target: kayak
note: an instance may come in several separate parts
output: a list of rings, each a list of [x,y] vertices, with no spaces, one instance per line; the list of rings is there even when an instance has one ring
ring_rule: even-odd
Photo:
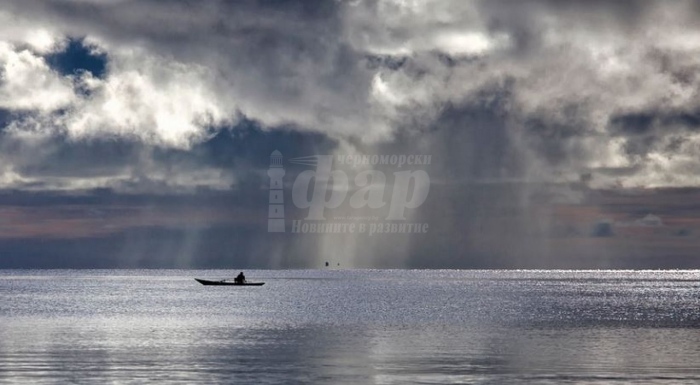
[[[195,280],[203,285],[207,285],[228,286],[260,286],[264,285],[264,282],[246,282],[240,283],[232,281],[221,280],[217,281],[206,280],[202,279],[194,278]]]

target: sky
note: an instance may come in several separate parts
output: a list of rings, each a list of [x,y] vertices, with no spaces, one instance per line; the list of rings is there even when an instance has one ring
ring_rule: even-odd
[[[578,268],[593,269],[700,268],[700,3],[693,1],[583,1],[340,0],[258,1],[2,0],[0,7],[0,268],[315,268],[325,266],[351,268]],[[366,233],[304,234],[290,232],[292,220],[304,220],[309,212],[293,201],[295,185],[314,166],[299,160],[329,154],[349,182],[345,189],[334,178],[327,199],[337,191],[371,193],[358,175],[386,175],[380,207],[354,207],[350,198],[329,209],[325,221],[375,225],[398,223],[385,220],[391,204],[403,203],[398,172],[422,170],[429,178],[423,201],[406,209],[405,223],[428,224],[427,232],[371,235]],[[285,171],[283,186],[286,233],[268,233],[271,153],[281,152]],[[430,163],[416,166],[338,164],[342,156],[430,156]],[[418,195],[417,180],[404,186]]]

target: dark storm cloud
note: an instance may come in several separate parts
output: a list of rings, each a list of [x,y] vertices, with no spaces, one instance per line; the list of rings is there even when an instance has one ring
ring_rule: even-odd
[[[620,179],[626,186],[695,184],[690,177],[688,162],[674,161],[667,165],[658,164],[659,157],[680,153],[695,157],[696,82],[693,74],[698,72],[698,62],[691,58],[698,49],[694,44],[697,22],[689,8],[690,2],[669,3],[655,2],[594,2],[590,3],[536,1],[520,2],[486,2],[474,3],[420,3],[401,12],[381,14],[391,21],[378,20],[359,30],[377,32],[378,37],[365,46],[383,52],[392,52],[400,66],[384,65],[385,88],[398,90],[392,98],[404,99],[411,112],[400,109],[402,128],[415,126],[416,117],[429,116],[428,123],[418,120],[419,125],[431,125],[447,104],[479,108],[488,99],[500,100],[500,113],[510,125],[507,140],[530,148],[530,158],[522,161],[533,168],[532,173],[562,176],[572,181],[590,169],[624,167],[639,170],[632,177]],[[653,134],[641,138],[635,133],[649,129],[650,121],[625,117],[650,115],[660,128]],[[665,166],[677,177],[663,178],[652,169]],[[603,176],[594,180],[598,187],[617,183]],[[433,59],[436,50],[452,59],[446,61]],[[376,2],[370,9],[380,13],[386,2]],[[366,20],[372,20],[368,13],[356,12]],[[621,120],[625,120],[625,133],[619,130]]]
[[[682,241],[692,242],[694,226],[675,223],[681,212],[660,193],[657,208],[628,195],[613,202],[594,200],[600,189],[699,186],[700,149],[698,89],[700,85],[700,31],[696,2],[624,1],[351,1],[68,1],[9,0],[0,10],[0,123],[0,186],[16,194],[36,194],[23,205],[43,207],[39,212],[7,202],[6,216],[19,224],[6,230],[9,237],[47,236],[57,250],[71,250],[71,238],[91,238],[76,265],[88,265],[90,250],[119,247],[107,260],[126,258],[128,266],[190,266],[195,255],[219,255],[201,266],[223,262],[223,249],[240,249],[240,264],[262,253],[261,266],[290,266],[302,260],[312,266],[330,253],[352,256],[355,266],[557,267],[615,265],[612,259],[640,252],[627,243],[639,230],[620,230],[612,224],[613,237],[591,237],[591,230],[603,220],[630,222],[651,212],[685,235]],[[408,237],[361,239],[354,237],[271,237],[258,227],[266,214],[268,155],[277,148],[288,158],[331,153],[430,154],[433,162],[427,170],[433,183],[428,201],[411,215],[431,225],[431,233]],[[661,231],[650,249],[674,249]],[[62,208],[65,199],[75,199],[79,219]],[[40,250],[17,244],[10,246],[30,256]],[[199,215],[202,220],[189,228],[187,218]],[[101,219],[89,215],[92,209],[109,214]],[[683,245],[676,261],[686,258],[688,244]],[[302,170],[289,167],[289,179]],[[226,211],[221,196],[230,197]],[[571,253],[570,261],[556,256]]]
[[[526,2],[451,2],[404,4],[397,2],[206,2],[160,2],[24,1],[8,3],[8,10],[20,20],[30,20],[60,37],[80,39],[110,60],[104,87],[123,86],[140,87],[129,77],[134,70],[166,91],[175,104],[149,104],[124,123],[94,117],[105,105],[125,107],[104,95],[78,104],[61,123],[72,137],[126,136],[165,146],[189,147],[243,114],[270,128],[288,124],[296,129],[320,131],[333,137],[376,141],[414,130],[429,131],[450,105],[475,109],[488,100],[497,100],[499,112],[511,126],[503,140],[532,147],[531,158],[524,161],[534,167],[549,167],[549,172],[575,178],[589,168],[630,166],[653,151],[663,153],[668,146],[687,153],[695,138],[669,138],[664,133],[640,139],[633,130],[647,130],[650,122],[626,118],[650,113],[667,118],[662,125],[694,126],[696,106],[687,94],[694,89],[694,47],[685,45],[697,24],[688,11],[691,3],[615,2],[530,1]],[[200,106],[172,119],[192,119],[178,132],[154,115],[189,105],[190,91],[174,83],[185,73],[205,91],[198,98],[209,98],[210,106]],[[643,166],[630,183],[662,183]],[[147,89],[137,92],[134,103],[161,98]],[[173,59],[185,67],[155,69],[160,63]],[[16,130],[52,123],[28,120]],[[75,40],[70,40],[60,55],[69,56]],[[92,131],[84,119],[92,119],[101,129]],[[195,122],[205,116],[210,125]],[[654,160],[643,159],[650,168]]]
[[[244,120],[233,127],[218,132],[205,142],[197,144],[186,150],[171,148],[156,147],[130,140],[104,138],[82,141],[70,140],[64,136],[50,137],[32,140],[25,140],[6,133],[0,133],[0,152],[4,163],[12,165],[13,172],[23,176],[22,182],[15,182],[10,188],[36,191],[49,190],[82,191],[100,189],[117,193],[137,194],[142,193],[164,194],[193,193],[197,188],[221,190],[236,190],[246,184],[254,183],[257,190],[267,177],[264,173],[269,165],[269,155],[274,149],[282,150],[288,156],[304,156],[310,153],[329,153],[337,146],[336,142],[321,134],[301,133],[289,128],[280,127],[272,131],[263,130],[256,122]]]

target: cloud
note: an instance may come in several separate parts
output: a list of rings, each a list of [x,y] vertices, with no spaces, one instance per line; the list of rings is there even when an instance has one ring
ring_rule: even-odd
[[[0,86],[0,108],[11,110],[21,110],[35,111],[39,114],[49,113],[58,109],[67,107],[76,102],[76,96],[73,91],[73,86],[70,78],[64,78],[53,72],[40,55],[27,50],[18,50],[10,44],[5,42],[0,42],[0,72],[2,79]]]
[[[463,4],[448,3],[431,8],[432,2],[393,3],[392,18],[373,17],[385,8],[378,5],[355,13],[363,22],[349,23],[350,29],[359,28],[355,36],[370,36],[352,40],[358,48],[403,58],[399,67],[383,66],[373,83],[378,102],[399,127],[411,127],[414,121],[427,126],[449,105],[479,107],[497,100],[499,111],[510,124],[508,139],[527,147],[529,156],[524,160],[530,167],[532,175],[553,174],[574,181],[586,170],[625,168],[639,170],[631,176],[615,178],[596,177],[592,182],[595,187],[615,186],[619,181],[625,187],[697,185],[697,154],[697,83],[692,74],[698,70],[697,47],[691,43],[698,23],[688,17],[693,3],[629,2],[622,6],[608,2],[594,2],[585,9],[571,2],[528,1],[519,3],[487,2]],[[493,44],[482,52],[460,55],[435,43],[428,48],[411,49],[411,42],[424,36],[450,30],[477,34],[487,41],[504,41],[508,44]],[[617,128],[622,120],[639,130],[644,121],[624,119],[639,114],[650,114],[647,129],[640,133],[622,132]]]
[[[325,237],[296,245],[300,251],[348,249],[353,255],[372,255],[389,262],[399,248],[409,263],[426,264],[426,258],[406,250],[431,254],[431,247],[442,247],[444,258],[459,257],[486,266],[507,266],[508,258],[551,255],[560,249],[548,237],[561,229],[549,207],[585,203],[598,191],[700,186],[700,78],[698,5],[690,1],[518,1],[396,0],[372,1],[191,1],[6,0],[0,14],[0,188],[37,192],[51,190],[80,194],[106,190],[115,194],[194,195],[213,190],[230,192],[244,205],[255,201],[265,184],[266,157],[277,147],[286,155],[303,156],[344,152],[378,154],[431,154],[431,200],[413,216],[430,223],[437,233],[429,237],[364,243],[350,236],[337,242]],[[584,237],[600,214],[618,221],[621,217],[590,209],[589,217],[555,242],[577,242],[581,237],[601,247],[613,240]],[[646,205],[644,213],[657,212],[667,225],[667,213]]]
[[[651,214],[648,214],[642,218],[638,219],[633,222],[633,225],[645,227],[660,227],[664,226],[664,224],[661,218],[655,215]]]
[[[54,5],[33,2],[18,3],[13,7],[19,18],[42,20],[62,31],[65,36],[81,36],[107,54],[109,61],[109,70],[103,87],[106,104],[129,89],[136,98],[129,107],[141,105],[153,114],[149,116],[137,111],[138,116],[129,127],[156,127],[141,138],[163,145],[184,147],[205,138],[201,133],[213,126],[235,123],[240,113],[268,126],[292,124],[302,129],[340,133],[351,132],[381,136],[368,126],[366,116],[371,115],[366,100],[366,86],[371,79],[355,56],[338,38],[339,28],[334,2],[284,2],[274,6],[256,2],[216,2],[194,6],[185,2],[172,3],[165,8],[157,2],[98,3],[70,2]],[[136,130],[117,125],[113,132],[130,135]],[[158,105],[143,102],[161,99],[169,100]],[[155,22],[149,15],[170,15]],[[83,127],[79,126],[70,132],[84,133]],[[88,12],[92,15],[88,20],[79,16]],[[95,105],[87,103],[86,110]]]
[[[279,2],[273,6],[263,2],[210,2],[194,5],[187,2],[123,1],[9,1],[0,18],[8,21],[0,31],[0,61],[7,75],[2,88],[5,109],[29,111],[8,125],[12,133],[65,134],[71,141],[110,137],[140,141],[151,145],[185,149],[207,140],[217,130],[235,124],[244,116],[268,128],[284,126],[367,143],[392,140],[404,132],[427,132],[436,124],[445,108],[496,108],[508,126],[507,139],[527,148],[522,152],[532,178],[553,173],[572,182],[591,172],[593,187],[699,185],[696,175],[698,140],[697,55],[700,45],[692,43],[700,33],[691,2],[590,2],[584,7],[571,1],[474,2],[426,1]],[[104,78],[87,73],[63,75],[49,67],[44,55],[65,49],[75,38],[108,58]],[[603,171],[613,168],[635,169],[633,174],[611,178]]]

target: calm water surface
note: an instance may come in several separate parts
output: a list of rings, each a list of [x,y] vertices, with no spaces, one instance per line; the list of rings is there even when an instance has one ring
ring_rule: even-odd
[[[223,278],[236,276],[237,271],[129,270],[69,271],[0,271],[0,383],[140,383],[145,382],[290,384],[295,383],[365,384],[518,383],[692,383],[700,381],[700,271],[639,272],[587,271],[451,271],[364,270],[346,271],[246,271],[248,279],[266,281],[264,287],[204,287],[191,278]]]

